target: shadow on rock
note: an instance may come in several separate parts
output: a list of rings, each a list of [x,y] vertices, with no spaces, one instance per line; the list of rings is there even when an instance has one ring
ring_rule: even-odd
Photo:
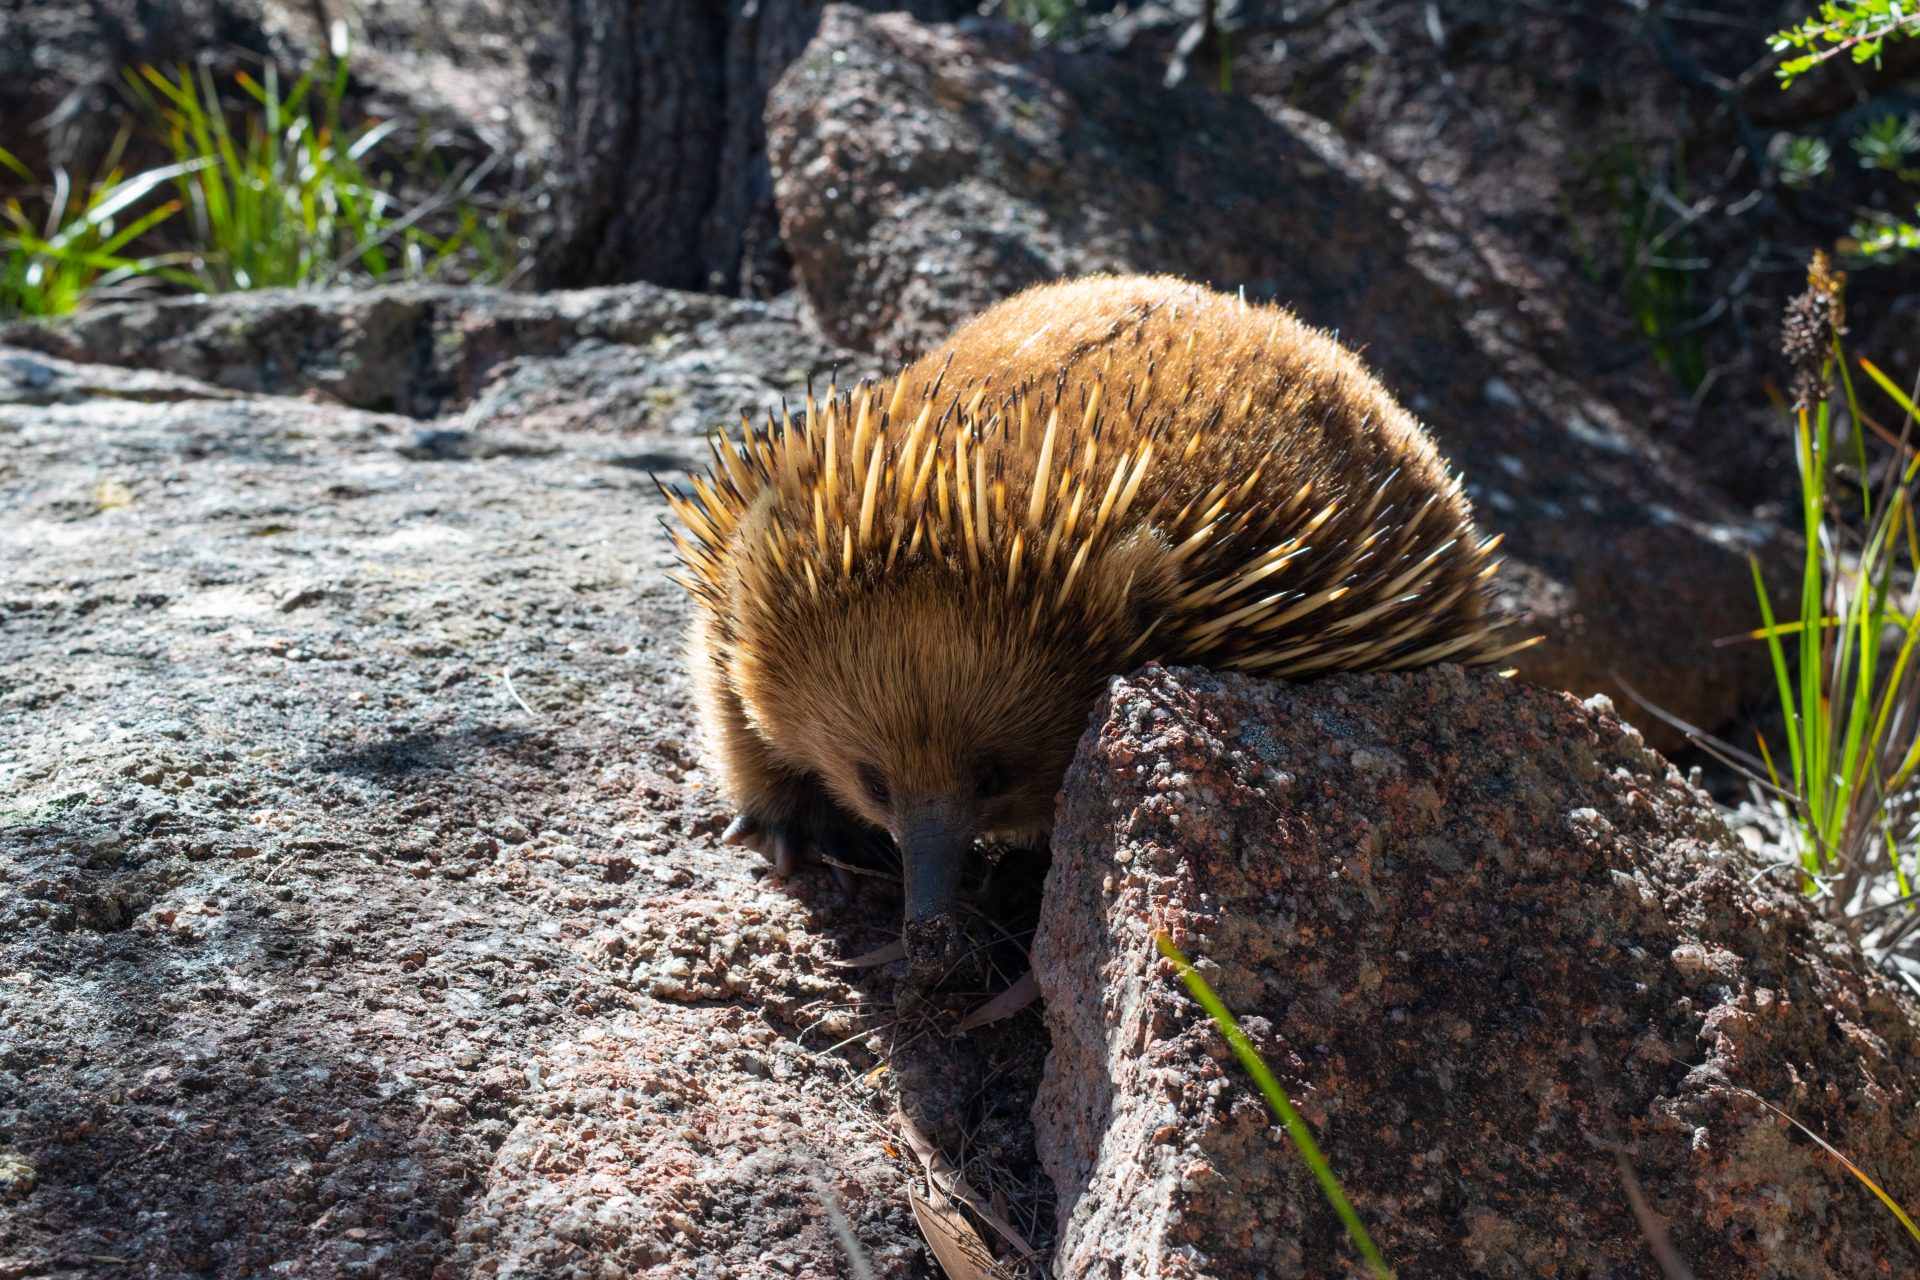
[[[163,902],[111,935],[82,931],[44,936],[28,963],[47,990],[22,1038],[8,1046],[0,1079],[0,1143],[30,1164],[36,1186],[0,1229],[0,1254],[58,1238],[63,1253],[16,1255],[34,1267],[84,1266],[114,1257],[156,1274],[262,1275],[284,1267],[309,1275],[428,1276],[443,1253],[488,1154],[458,1106],[425,1103],[405,1061],[392,1060],[308,996],[316,988],[352,982],[353,944],[340,935],[322,936],[272,892],[237,888],[219,904]]]
[[[373,740],[330,748],[309,763],[318,772],[339,774],[367,780],[388,781],[423,771],[445,771],[478,754],[500,754],[511,760],[533,764],[552,749],[552,736],[538,729],[503,729],[470,727],[438,732],[411,731],[387,741]]]

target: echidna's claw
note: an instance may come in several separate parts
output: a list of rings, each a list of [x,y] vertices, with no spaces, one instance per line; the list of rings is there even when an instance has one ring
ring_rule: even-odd
[[[816,860],[826,865],[843,892],[853,893],[854,881],[843,861],[861,865],[884,865],[891,846],[884,833],[863,827],[844,815],[825,810],[792,818],[767,818],[742,810],[729,822],[720,836],[721,843],[754,850],[772,864],[772,874],[781,880],[794,875],[803,861]]]
[[[775,829],[772,838],[772,851],[773,875],[780,880],[791,876],[796,869],[799,861],[800,843],[788,829]]]
[[[844,864],[836,860],[826,862],[836,883],[843,893],[851,896],[854,892],[854,882],[852,874]]]

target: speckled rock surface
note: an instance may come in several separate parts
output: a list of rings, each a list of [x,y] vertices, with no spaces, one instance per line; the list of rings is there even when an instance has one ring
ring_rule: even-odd
[[[1605,690],[1628,706],[1619,681],[1689,722],[1717,726],[1770,680],[1761,652],[1713,645],[1757,624],[1746,556],[1780,550],[1767,525],[1739,514],[1641,426],[1637,408],[1609,399],[1604,381],[1572,377],[1562,291],[1535,289],[1483,252],[1475,230],[1439,216],[1428,193],[1312,116],[1197,90],[1168,91],[1142,69],[1117,60],[1030,47],[1013,29],[991,23],[936,25],[830,5],[818,36],[775,88],[769,107],[769,143],[784,234],[801,285],[829,336],[890,358],[926,349],[978,309],[1039,280],[1097,270],[1164,271],[1282,302],[1358,349],[1392,392],[1423,420],[1463,473],[1483,525],[1506,534],[1508,598],[1550,642],[1519,660],[1528,678],[1584,694]],[[1647,717],[1658,742],[1678,741]]]
[[[1766,1098],[1848,1154],[1904,1204],[1920,1203],[1920,1012],[1787,891],[1756,875],[1709,805],[1604,706],[1457,668],[1290,686],[1152,668],[1113,684],[1068,778],[1035,956],[1054,1047],[1036,1114],[1040,1150],[1062,1196],[1061,1278],[1319,1276],[1360,1272],[1337,1220],[1218,1035],[1157,958],[1149,934],[1165,928],[1227,1001],[1304,1116],[1386,1257],[1403,1276],[1659,1276],[1624,1193],[1614,1151],[1625,1154],[1679,1255],[1698,1276],[1908,1275],[1918,1255],[1892,1216],[1815,1145],[1735,1086]]]
[[[574,338],[495,352],[518,363],[431,422],[328,404],[328,381],[265,339],[352,333],[362,317],[426,307],[407,333],[473,335],[460,294],[260,299],[92,313],[43,339],[120,353],[147,369],[113,369],[11,348],[0,359],[0,1276],[607,1277],[828,1280],[848,1273],[820,1188],[836,1199],[875,1274],[900,1280],[931,1274],[904,1196],[912,1172],[887,1137],[895,1037],[892,971],[834,968],[897,930],[898,897],[865,879],[851,898],[815,869],[783,886],[716,837],[727,816],[697,758],[678,644],[685,613],[648,468],[670,474],[698,456],[709,418],[826,372],[833,355],[799,326],[731,346],[717,335],[772,324],[767,308],[644,290],[499,304],[542,330],[576,324]],[[370,400],[405,401],[432,367],[425,341],[364,356],[348,385]],[[215,340],[285,311],[254,348]],[[581,316],[650,316],[580,337]],[[536,375],[559,413],[524,412]],[[586,389],[576,376],[588,363],[624,380]]]

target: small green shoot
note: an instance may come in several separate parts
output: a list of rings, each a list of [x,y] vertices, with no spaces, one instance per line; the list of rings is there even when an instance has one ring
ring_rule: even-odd
[[[1849,254],[1867,263],[1882,260],[1889,262],[1900,260],[1910,254],[1920,252],[1920,205],[1916,205],[1910,218],[1905,219],[1883,216],[1860,220],[1850,228],[1850,241],[1844,245]]]
[[[1828,175],[1831,168],[1832,153],[1830,144],[1816,137],[1781,134],[1771,152],[1783,183],[1792,188],[1809,188]]]
[[[1007,20],[1027,27],[1037,41],[1045,42],[1073,33],[1081,18],[1081,0],[1003,0],[1002,10]]]
[[[1891,114],[1880,117],[1853,139],[1852,144],[1862,167],[1893,172],[1908,181],[1920,181],[1920,171],[1912,167],[1914,159],[1920,155],[1920,114],[1910,114],[1903,118]]]
[[[1158,930],[1153,936],[1158,950],[1173,966],[1191,994],[1212,1019],[1262,1093],[1274,1115],[1280,1120],[1321,1187],[1322,1191],[1379,1280],[1391,1280],[1392,1273],[1345,1194],[1307,1126],[1286,1097],[1280,1085],[1221,1000],[1164,932]]]

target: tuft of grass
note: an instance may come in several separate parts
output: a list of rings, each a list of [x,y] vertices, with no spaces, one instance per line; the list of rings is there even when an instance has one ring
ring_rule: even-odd
[[[1906,913],[1881,932],[1881,946],[1890,947],[1915,924],[1914,886],[1920,867],[1915,838],[1920,802],[1914,787],[1920,756],[1920,600],[1920,529],[1914,517],[1914,486],[1920,467],[1914,432],[1920,418],[1913,398],[1869,360],[1858,365],[1902,415],[1893,429],[1875,419],[1852,378],[1840,336],[1842,277],[1819,256],[1808,276],[1819,332],[1801,332],[1806,361],[1819,363],[1814,385],[1823,389],[1837,377],[1839,396],[1821,390],[1796,412],[1796,458],[1800,479],[1800,518],[1805,544],[1796,617],[1776,618],[1757,560],[1751,569],[1764,626],[1752,635],[1767,644],[1786,728],[1786,772],[1763,735],[1758,746],[1767,779],[1792,816],[1804,886],[1858,931],[1857,900],[1873,875],[1888,874]],[[1876,490],[1863,438],[1870,429],[1894,447]],[[1837,407],[1844,408],[1853,478],[1842,480]]]
[[[342,104],[350,76],[343,48],[338,56],[318,62],[284,90],[271,64],[258,80],[242,71],[234,81],[249,102],[243,122],[231,123],[209,69],[178,69],[171,75],[150,66],[127,74],[128,84],[176,160],[178,198],[193,232],[193,274],[199,287],[211,291],[281,287],[317,287],[357,274],[374,280],[431,278],[480,235],[480,218],[466,209],[451,234],[436,237],[423,227],[423,209],[408,210],[366,167],[370,154],[400,126],[398,121],[369,122],[350,130],[342,124]]]
[[[43,211],[31,215],[17,196],[0,205],[0,317],[61,315],[71,311],[89,294],[116,291],[156,277],[184,280],[179,254],[136,254],[134,245],[180,209],[177,200],[141,209],[150,195],[180,175],[176,165],[129,176],[118,165],[126,141],[124,133],[112,148],[99,179],[77,186],[64,169],[56,170]],[[37,185],[35,177],[16,156],[0,147],[0,166],[25,182]]]
[[[1191,994],[1215,1023],[1306,1161],[1327,1199],[1377,1278],[1391,1280],[1392,1272],[1372,1240],[1303,1119],[1292,1106],[1274,1076],[1224,1004],[1163,930],[1154,932],[1153,939],[1161,954],[1171,963]]]
[[[126,74],[128,91],[170,154],[171,163],[128,177],[118,165],[128,138],[118,138],[100,179],[83,187],[57,172],[43,208],[30,212],[18,197],[0,205],[0,315],[65,313],[93,294],[145,284],[209,291],[279,287],[318,287],[349,280],[427,279],[449,270],[463,279],[501,283],[520,273],[519,242],[509,229],[510,209],[482,209],[474,193],[497,159],[446,172],[426,135],[402,169],[420,183],[439,181],[437,192],[409,206],[393,191],[393,174],[375,171],[379,151],[401,125],[394,120],[345,125],[342,109],[350,79],[346,27],[336,23],[330,50],[285,88],[272,65],[259,76],[236,74],[239,112],[205,66],[168,73],[148,66]],[[0,149],[0,167],[31,184],[35,179],[12,153]]]
[[[1581,161],[1585,173],[1605,194],[1617,247],[1616,261],[1584,235],[1572,201],[1562,200],[1563,223],[1582,273],[1591,284],[1616,292],[1661,368],[1679,380],[1691,396],[1702,396],[1709,372],[1702,335],[1715,313],[1696,304],[1696,276],[1706,261],[1695,252],[1693,228],[1702,214],[1702,206],[1689,206],[1684,197],[1684,162],[1677,145],[1666,164],[1652,163],[1641,143],[1623,142]],[[1806,181],[1812,181],[1830,165],[1831,154],[1821,142],[1817,148],[1801,148],[1794,156]]]
[[[1619,288],[1624,301],[1661,367],[1674,376],[1690,394],[1699,393],[1708,373],[1694,279],[1703,263],[1694,250],[1691,231],[1697,215],[1686,200],[1684,158],[1677,144],[1664,172],[1648,167],[1643,156],[1624,146],[1598,168],[1612,199],[1620,246]]]

